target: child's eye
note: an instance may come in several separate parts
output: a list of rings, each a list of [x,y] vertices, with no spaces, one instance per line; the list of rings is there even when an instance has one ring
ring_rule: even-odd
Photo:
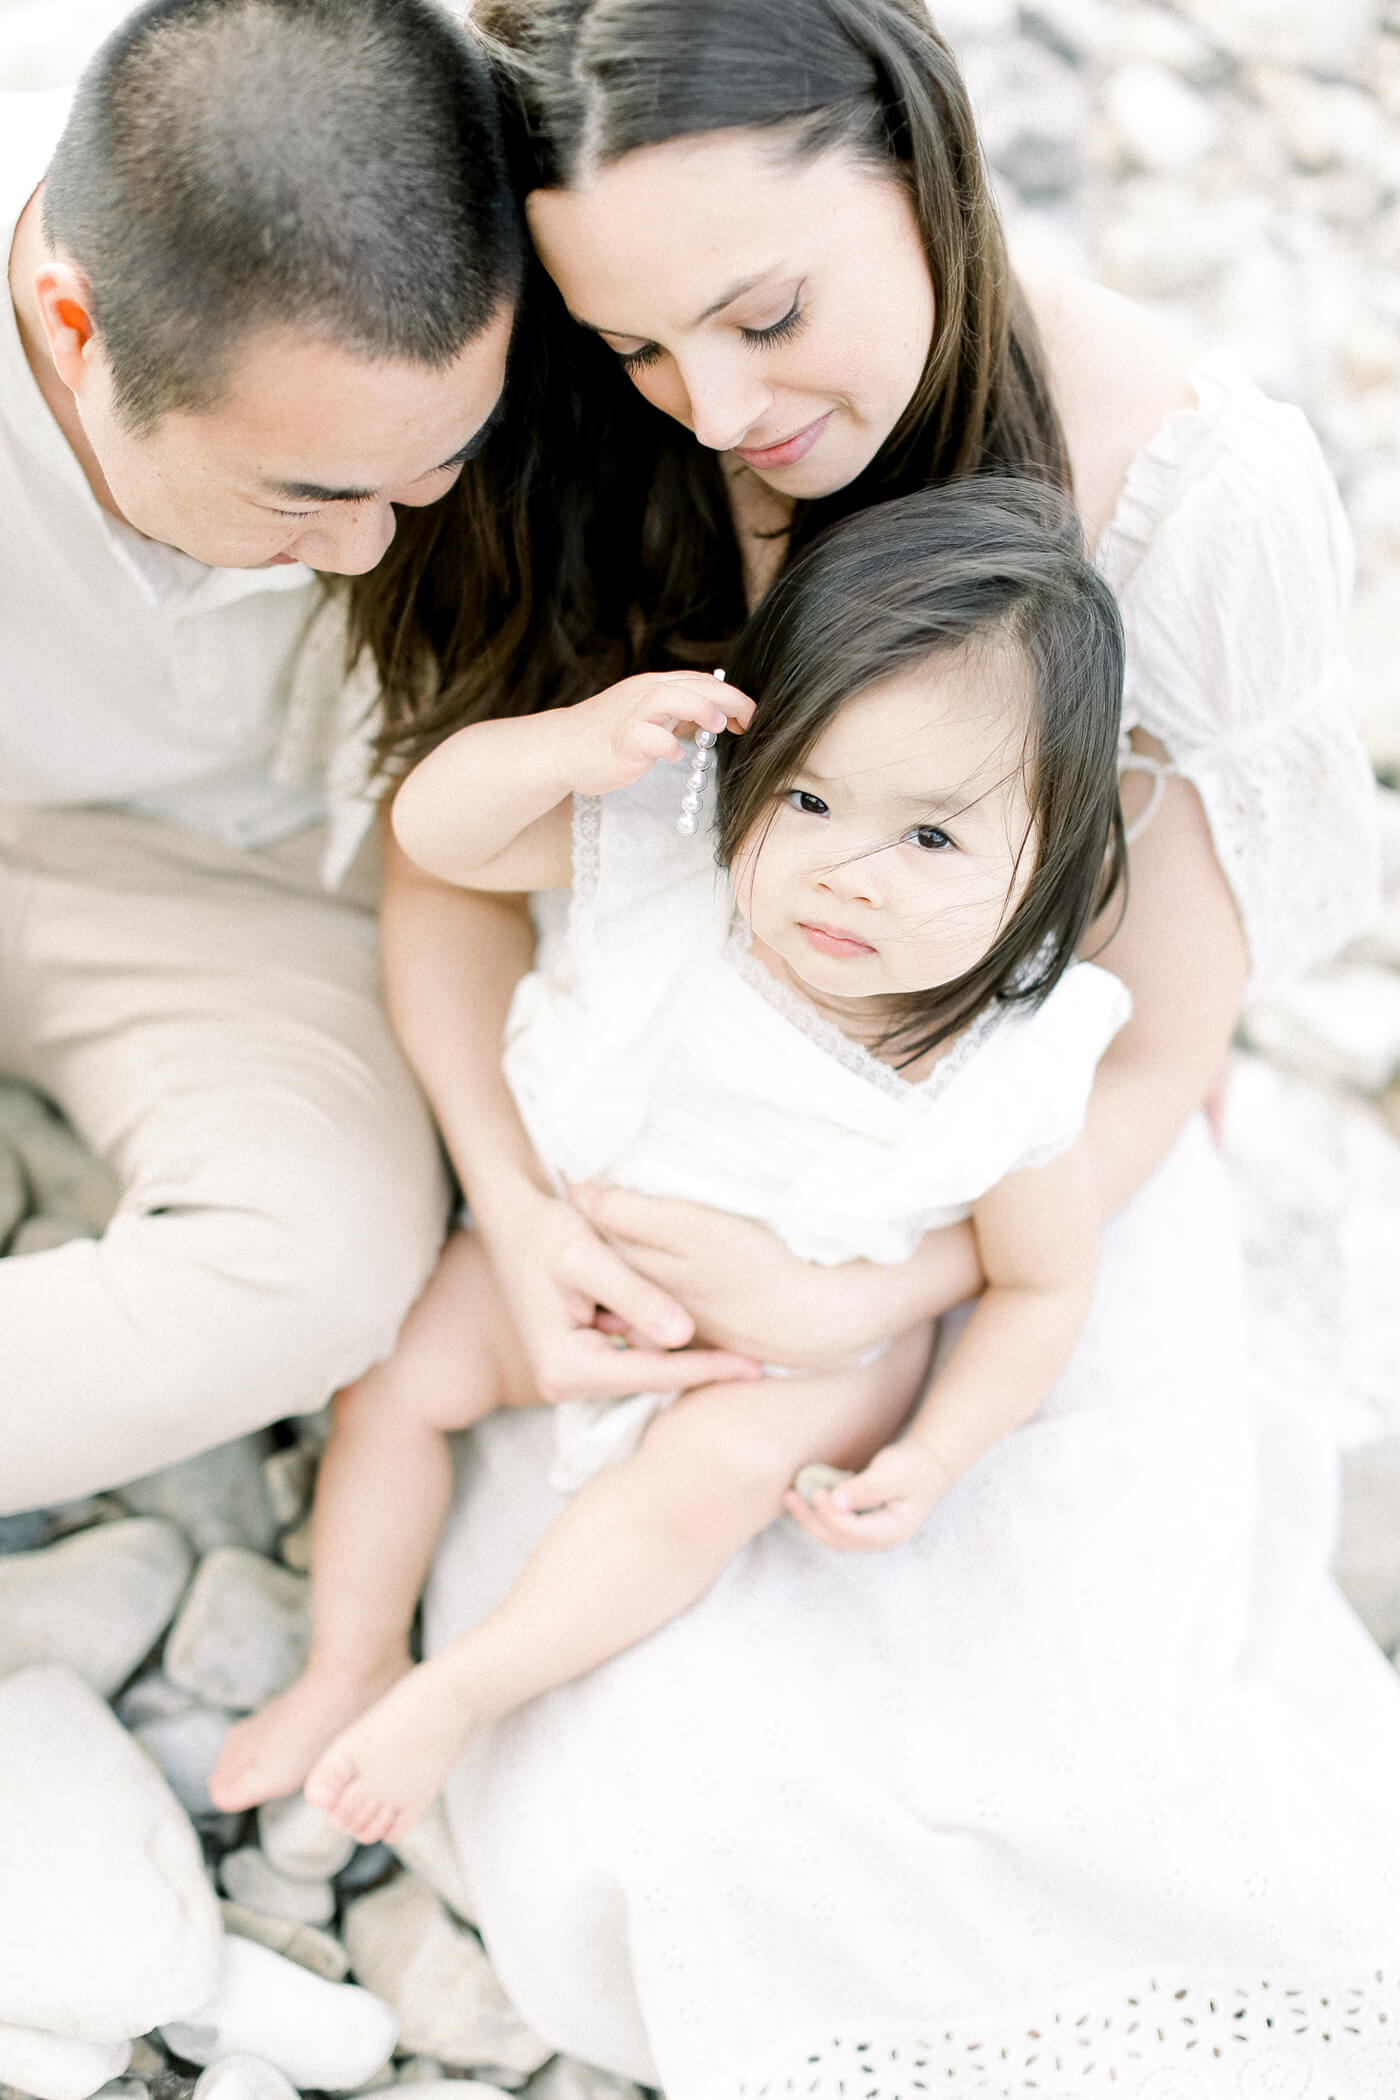
[[[793,789],[786,792],[784,799],[790,808],[815,816],[824,816],[829,814],[828,806],[818,797],[805,791]]]
[[[953,841],[946,832],[934,826],[924,825],[916,828],[906,835],[906,841],[914,844],[921,849],[927,851],[938,851],[953,845]]]

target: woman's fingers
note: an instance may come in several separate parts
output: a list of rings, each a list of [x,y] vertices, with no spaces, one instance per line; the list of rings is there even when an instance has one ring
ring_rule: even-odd
[[[695,1324],[686,1309],[665,1291],[635,1271],[604,1242],[587,1235],[570,1242],[561,1259],[558,1282],[614,1315],[627,1335],[639,1335],[660,1349],[680,1348],[691,1340]]]
[[[700,1207],[687,1204],[681,1199],[654,1198],[623,1189],[589,1182],[570,1185],[568,1192],[570,1199],[595,1228],[613,1239],[666,1252],[681,1252],[688,1212],[700,1212]],[[699,1223],[703,1226],[712,1214],[701,1213]]]

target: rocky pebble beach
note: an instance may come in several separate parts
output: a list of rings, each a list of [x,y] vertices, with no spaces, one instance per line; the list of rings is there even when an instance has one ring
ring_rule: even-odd
[[[1400,1650],[1400,582],[1400,0],[1034,0],[950,0],[936,11],[964,58],[1017,254],[1098,277],[1233,353],[1272,391],[1305,407],[1322,436],[1357,533],[1357,714],[1375,766],[1385,854],[1386,916],[1343,959],[1245,1013],[1226,1102],[1224,1140],[1243,1214],[1258,1378],[1331,1425],[1348,1455],[1340,1577],[1379,1643]],[[527,2093],[535,2100],[640,2100],[640,2087],[554,2054],[507,2002],[472,1924],[471,1895],[436,1811],[397,1848],[358,1847],[299,1797],[242,1817],[215,1812],[205,1782],[230,1723],[290,1681],[305,1649],[309,1507],[324,1419],[289,1421],[108,1493],[0,1523],[0,2099],[269,2100],[415,2084],[422,2100]],[[32,1092],[0,1082],[0,1253],[11,1260],[101,1232],[119,1197],[111,1177]],[[124,9],[109,0],[0,0],[0,89],[60,87]]]

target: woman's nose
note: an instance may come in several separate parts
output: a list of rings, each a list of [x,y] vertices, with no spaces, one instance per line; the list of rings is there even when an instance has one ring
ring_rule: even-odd
[[[689,404],[689,421],[697,441],[708,449],[728,452],[747,440],[771,405],[771,390],[750,361],[726,346],[716,352],[681,363],[679,367]]]
[[[395,535],[396,519],[392,504],[385,501],[348,504],[335,510],[329,518],[317,520],[312,528],[300,535],[292,551],[309,567],[334,574],[355,575],[366,573],[377,565]]]

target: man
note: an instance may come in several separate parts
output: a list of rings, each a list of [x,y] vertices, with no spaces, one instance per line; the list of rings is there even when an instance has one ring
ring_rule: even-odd
[[[154,0],[120,27],[87,71],[68,115],[43,96],[0,99],[0,204],[12,306],[0,323],[0,1069],[47,1093],[119,1175],[123,1199],[105,1238],[0,1263],[0,1510],[28,1509],[131,1477],[324,1399],[386,1351],[438,1252],[445,1204],[437,1144],[381,1010],[371,890],[359,867],[334,895],[319,880],[326,843],[325,719],[343,679],[343,620],[323,574],[358,574],[377,563],[394,532],[393,506],[441,498],[487,427],[501,392],[522,248],[488,73],[474,45],[431,0]]]

